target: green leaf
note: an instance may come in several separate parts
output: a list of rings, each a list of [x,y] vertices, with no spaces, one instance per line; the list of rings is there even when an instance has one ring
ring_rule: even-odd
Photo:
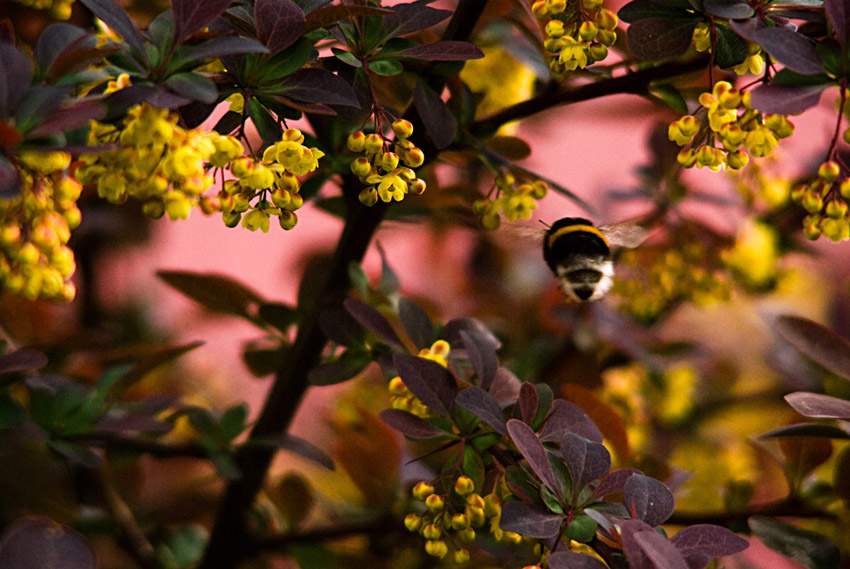
[[[259,319],[283,332],[284,332],[297,322],[298,316],[297,310],[293,307],[286,304],[269,302],[261,304],[258,311]]]
[[[223,435],[231,441],[237,437],[247,429],[246,421],[248,414],[248,408],[246,403],[239,403],[228,408],[223,414],[220,421],[220,427]]]
[[[590,542],[594,537],[598,528],[598,524],[593,519],[586,515],[578,515],[569,524],[567,528],[566,535],[571,539],[584,543]]]
[[[28,418],[26,411],[21,404],[5,395],[0,398],[0,430],[8,429],[20,426],[26,422]]]
[[[188,569],[195,566],[201,560],[208,537],[207,532],[201,526],[191,525],[181,527],[167,535],[157,546],[157,557],[163,566],[178,569]]]
[[[627,23],[633,23],[640,20],[652,18],[669,18],[690,17],[691,7],[686,3],[683,5],[676,5],[672,2],[658,2],[651,0],[633,0],[621,8],[617,14],[619,19]]]
[[[474,481],[476,491],[480,492],[482,489],[486,472],[481,455],[470,445],[464,445],[462,461],[462,472]]]
[[[755,536],[771,549],[811,569],[833,569],[839,566],[840,558],[840,553],[837,547],[821,534],[796,527],[776,519],[762,516],[751,516],[748,521],[749,526]]]
[[[257,61],[256,68],[256,81],[258,85],[272,84],[290,75],[302,67],[309,59],[313,50],[313,43],[302,38],[286,49],[270,58],[262,58]]]
[[[335,57],[341,61],[352,67],[358,68],[362,67],[362,62],[353,54],[349,51],[336,48],[332,48],[332,52]]]
[[[511,161],[516,161],[524,159],[530,156],[532,151],[530,145],[526,142],[518,137],[503,135],[497,135],[484,140],[485,146]]]
[[[197,273],[185,271],[159,271],[156,275],[167,284],[211,311],[226,314],[242,317],[252,322],[256,322],[257,307],[264,301],[255,291],[226,275],[211,273]]]
[[[688,114],[688,109],[686,100],[679,90],[674,86],[670,84],[654,84],[649,87],[651,95],[675,111],[680,114]]]
[[[369,70],[381,76],[393,76],[401,74],[403,71],[403,65],[398,60],[392,59],[380,59],[369,62]]]
[[[242,358],[249,370],[255,377],[262,378],[276,373],[286,355],[286,349],[283,345],[277,348],[249,348],[243,351]]]
[[[717,32],[716,53],[716,63],[720,68],[727,69],[739,64],[746,60],[748,53],[748,46],[746,41],[733,31],[726,25],[717,24],[715,28]]]
[[[320,386],[337,384],[348,380],[354,377],[372,362],[371,355],[367,352],[356,349],[349,349],[344,352],[336,359],[326,363],[321,364],[310,371],[308,378],[311,385]]]
[[[249,116],[256,127],[263,141],[271,144],[281,139],[283,131],[278,122],[256,97],[251,97],[249,107]]]

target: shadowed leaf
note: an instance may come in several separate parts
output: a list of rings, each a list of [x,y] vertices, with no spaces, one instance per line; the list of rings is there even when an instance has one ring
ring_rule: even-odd
[[[322,7],[307,13],[305,23],[305,32],[311,31],[321,28],[326,28],[335,24],[340,20],[363,16],[387,15],[392,14],[392,10],[390,9],[367,6],[357,6],[336,5]]]
[[[96,569],[99,564],[94,550],[81,534],[73,529],[59,524],[47,518],[39,517],[28,517],[16,520],[6,528],[0,541],[0,569],[19,569],[60,567],[64,569]]]
[[[141,57],[145,57],[144,42],[141,35],[127,13],[117,3],[112,0],[81,0],[81,3],[93,13],[98,18],[102,20],[116,33],[124,39]]]
[[[350,85],[334,73],[319,69],[302,69],[286,78],[281,85],[280,93],[289,98],[310,103],[320,103],[330,105],[339,105],[360,108],[356,95]]]
[[[435,61],[462,61],[483,58],[484,54],[478,47],[471,43],[460,41],[438,41],[433,43],[393,52],[392,56],[397,57]]]
[[[428,315],[423,308],[416,303],[403,297],[399,299],[398,307],[400,319],[408,336],[418,349],[429,348],[432,343],[434,335],[433,325]]]
[[[384,16],[384,40],[400,36],[438,24],[452,15],[451,11],[432,8],[428,6],[426,2],[420,0],[406,4],[397,4],[392,7],[393,14]]]
[[[634,517],[643,521],[653,527],[661,524],[669,518],[674,508],[674,498],[669,489],[660,481],[641,474],[630,476],[623,487],[624,501],[626,507]]]
[[[443,336],[451,345],[463,343],[459,332],[465,330],[473,334],[477,337],[479,342],[484,342],[492,346],[492,350],[497,350],[501,347],[501,343],[495,335],[480,321],[474,318],[459,318],[450,320],[445,326],[443,332]]]
[[[501,529],[540,539],[546,539],[557,535],[564,519],[563,515],[552,514],[538,506],[519,501],[514,501],[503,504],[499,525]]]
[[[48,361],[47,356],[40,351],[23,348],[0,356],[0,375],[5,374],[23,371],[30,371],[35,370],[47,365]]]
[[[716,25],[717,36],[715,61],[717,66],[721,68],[730,68],[745,61],[748,55],[748,47],[747,42],[726,25]],[[743,2],[743,6],[750,8],[747,4]]]
[[[511,439],[537,476],[546,487],[553,492],[557,492],[558,485],[553,471],[548,459],[547,452],[541,443],[536,434],[528,425],[518,419],[512,419],[507,422],[507,429]]]
[[[753,8],[747,2],[740,0],[705,0],[703,3],[703,8],[707,13],[721,18],[736,19],[743,19],[750,18],[755,13]]]
[[[263,300],[257,293],[245,285],[225,275],[210,273],[197,273],[185,271],[158,271],[157,276],[170,286],[211,311],[238,316],[254,321],[254,310]]]
[[[194,0],[172,0],[172,7],[174,18],[175,34],[174,45],[180,45],[193,34],[211,24],[231,4],[232,0],[205,0],[201,2]]]
[[[638,20],[631,25],[627,32],[628,47],[635,56],[645,60],[654,61],[675,57],[683,54],[690,46],[694,29],[700,20],[696,18],[650,18]]]
[[[791,436],[814,437],[819,437],[837,439],[850,439],[850,433],[840,428],[835,426],[816,423],[802,423],[776,428],[757,437],[761,440]]]
[[[106,108],[100,101],[92,100],[83,100],[77,99],[53,111],[28,132],[29,136],[49,136],[54,135],[58,132],[64,132],[85,126],[91,121],[103,118],[106,113]]]
[[[402,380],[409,390],[428,407],[443,416],[448,417],[453,407],[457,392],[457,386],[454,378],[448,370],[436,362],[408,354],[395,354],[392,359],[393,364]]]
[[[423,419],[403,410],[393,409],[385,409],[379,413],[379,417],[387,424],[407,437],[414,439],[430,439],[445,436],[446,433],[432,425]]]
[[[461,330],[460,335],[463,342],[463,346],[466,350],[481,385],[486,390],[492,383],[498,368],[498,360],[495,351],[490,343],[485,338],[481,338],[474,333],[466,330]]]
[[[688,15],[687,11],[683,8],[662,2],[656,2],[652,0],[634,0],[626,4],[618,11],[618,18],[627,23],[633,23],[639,20],[654,18],[680,18]]]
[[[850,5],[850,1],[846,0],[824,0],[823,5],[826,15],[835,33],[842,50],[846,50],[850,36]]]
[[[607,569],[606,565],[598,559],[589,555],[577,553],[570,551],[560,551],[551,554],[547,558],[547,565],[549,569]]]
[[[29,58],[9,44],[0,42],[0,116],[11,116],[14,112],[29,87],[33,77],[33,67]]]
[[[558,399],[553,402],[550,414],[543,426],[540,437],[543,442],[560,441],[565,434],[572,433],[595,442],[602,442],[603,437],[597,426],[581,408],[570,402],[562,399]]]
[[[748,519],[748,524],[753,533],[757,537],[769,548],[811,569],[831,569],[839,566],[840,554],[838,548],[822,535],[815,532],[799,528],[776,519],[763,516],[753,516]]]
[[[455,400],[456,404],[474,414],[501,435],[508,436],[504,415],[501,408],[495,399],[485,390],[477,386],[471,386],[459,392]]]
[[[306,24],[306,18],[300,7],[291,0],[257,0],[254,6],[254,17],[256,24],[258,38],[264,45],[268,47],[271,54],[276,54],[294,43],[300,36]]]
[[[343,304],[346,310],[358,323],[384,341],[399,347],[404,347],[402,342],[389,322],[378,310],[366,303],[355,299],[346,299]]]
[[[333,460],[323,450],[306,440],[297,436],[286,434],[277,442],[279,447],[299,455],[330,470],[335,470],[335,466]]]
[[[845,378],[850,380],[850,342],[823,325],[804,318],[789,316],[780,316],[776,322],[776,328],[780,335],[801,352],[825,368]]]
[[[425,127],[435,146],[439,150],[447,148],[452,142],[456,134],[457,124],[453,115],[441,97],[423,81],[419,80],[414,88],[413,99],[414,104]]]
[[[311,369],[308,375],[308,380],[310,384],[315,386],[332,385],[346,381],[355,377],[372,362],[372,358],[368,352],[355,349],[349,349],[344,352],[335,360],[321,364]]]
[[[340,306],[335,306],[327,308],[320,313],[319,319],[319,323],[323,331],[329,340],[337,344],[347,346],[363,345],[365,332],[363,328],[351,314]]]
[[[209,77],[192,72],[185,72],[172,75],[165,81],[165,85],[175,92],[192,100],[199,101],[205,103],[212,103],[216,101],[218,97],[218,91],[214,82]]]

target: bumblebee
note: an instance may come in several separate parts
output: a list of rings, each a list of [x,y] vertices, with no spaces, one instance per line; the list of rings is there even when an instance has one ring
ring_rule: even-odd
[[[595,227],[592,222],[583,218],[569,217],[558,220],[545,231],[543,242],[543,258],[559,281],[559,287],[569,299],[579,302],[600,300],[613,286],[614,268],[611,249],[612,245],[631,247],[636,247],[646,238],[647,232],[639,226],[626,223],[608,226]]]

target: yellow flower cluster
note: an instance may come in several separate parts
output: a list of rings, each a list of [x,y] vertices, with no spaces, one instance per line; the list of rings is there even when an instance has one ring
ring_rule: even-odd
[[[756,75],[761,74],[764,69],[765,64],[764,53],[759,45],[754,43],[748,42],[748,54],[745,60],[732,68],[737,75],[741,76],[748,73]],[[712,45],[711,29],[708,23],[701,22],[695,27],[692,40],[696,51],[700,52],[711,51]]]
[[[612,290],[621,310],[640,322],[653,323],[678,303],[688,301],[703,305],[726,299],[729,294],[729,284],[721,266],[712,262],[708,257],[712,247],[684,235],[683,239],[672,245],[645,246],[635,249],[622,250],[618,265],[618,274]]]
[[[548,184],[541,180],[533,180],[525,182],[519,182],[511,172],[504,172],[497,175],[494,181],[495,199],[483,198],[474,202],[473,207],[473,212],[480,217],[482,226],[489,230],[494,230],[500,226],[500,214],[504,216],[510,223],[520,219],[529,219],[532,211],[536,208],[536,201],[544,198],[548,191]]]
[[[82,189],[81,184],[67,173],[72,158],[65,152],[25,152],[18,156],[18,173],[21,179],[21,192],[17,196],[0,199],[0,289],[32,299],[40,298],[59,301],[71,301],[75,295],[75,286],[70,280],[76,267],[73,251],[67,245],[71,232],[81,222],[81,215],[76,203]]]
[[[206,171],[205,166],[214,156],[221,163],[225,155],[231,160],[242,154],[241,144],[233,138],[199,130],[186,130],[177,125],[177,113],[143,104],[130,110],[120,127],[93,122],[89,136],[89,145],[114,145],[113,149],[81,156],[82,165],[77,169],[76,176],[84,184],[95,184],[99,196],[113,203],[122,203],[131,197],[143,203],[142,210],[148,217],[157,218],[167,213],[170,219],[186,219],[194,206],[200,206],[206,213],[216,209],[202,194],[214,184],[213,176]]]
[[[685,168],[696,166],[700,168],[707,167],[714,172],[727,167],[736,171],[747,165],[750,156],[758,158],[771,155],[778,144],[778,140],[790,136],[794,131],[794,126],[785,115],[763,115],[749,104],[750,92],[742,93],[725,80],[716,83],[711,93],[704,93],[698,98],[705,115],[703,121],[693,115],[687,115],[671,123],[668,128],[668,138],[684,148],[678,153],[678,161]],[[722,147],[716,147],[714,142],[719,142]]]
[[[413,125],[405,119],[397,119],[391,125],[395,138],[390,152],[390,141],[380,133],[365,134],[362,130],[352,133],[347,140],[347,149],[360,155],[351,162],[350,169],[363,183],[369,185],[359,193],[359,199],[364,205],[373,206],[379,199],[384,202],[401,201],[408,193],[421,194],[425,191],[426,183],[416,176],[414,169],[422,166],[425,160],[424,152],[409,140],[413,132]]]
[[[834,242],[850,239],[850,216],[848,216],[848,201],[850,201],[850,177],[842,177],[841,167],[837,162],[830,160],[820,164],[817,179],[811,183],[798,185],[791,191],[791,199],[806,210],[809,214],[803,219],[804,234],[808,239],[815,240],[822,235]]]
[[[433,416],[431,410],[420,401],[407,387],[398,375],[389,381],[388,388],[391,396],[390,401],[391,408],[406,411],[421,418],[427,418]],[[421,349],[418,356],[438,363],[444,367],[448,366],[447,357],[451,348],[449,343],[444,340],[438,340],[428,349]]]
[[[73,0],[14,0],[18,3],[33,9],[49,11],[50,16],[57,20],[67,20],[71,17]]]
[[[451,489],[444,495],[436,493],[433,485],[424,481],[416,484],[411,492],[416,500],[424,503],[425,509],[424,513],[412,513],[407,515],[404,520],[405,527],[412,532],[418,533],[425,538],[425,551],[430,555],[437,558],[444,558],[449,552],[451,544],[453,550],[452,559],[455,564],[461,565],[466,563],[471,556],[465,546],[471,543],[476,537],[476,530],[484,527],[487,522],[499,532],[497,540],[503,543],[515,545],[523,539],[519,534],[503,531],[497,526],[501,513],[501,503],[498,495],[490,494],[484,497],[475,492],[474,483],[469,477],[462,475],[455,479]]]
[[[535,0],[532,5],[532,11],[536,18],[546,22],[544,28],[545,37],[544,49],[553,56],[549,62],[550,69],[555,76],[561,76],[576,69],[583,69],[587,66],[605,59],[608,54],[608,47],[614,44],[617,37],[616,30],[618,23],[617,16],[611,11],[602,7],[602,0]]]
[[[269,231],[271,216],[278,217],[278,224],[287,231],[297,225],[297,216],[294,212],[303,205],[303,197],[299,194],[300,184],[298,177],[318,169],[318,161],[325,154],[316,147],[307,148],[304,144],[305,137],[299,129],[290,128],[283,133],[282,139],[265,149],[261,162],[249,157],[239,157],[231,163],[229,169],[235,179],[226,181],[218,196],[224,222],[229,227],[234,227],[241,222],[241,226],[251,231],[260,230],[265,233]]]

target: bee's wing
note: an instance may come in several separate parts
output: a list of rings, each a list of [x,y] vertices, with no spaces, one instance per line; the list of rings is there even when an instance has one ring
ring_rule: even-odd
[[[645,241],[649,234],[649,230],[633,223],[628,222],[624,222],[599,227],[599,229],[607,238],[610,244],[621,247],[630,248],[637,247]]]
[[[498,230],[499,234],[527,243],[542,243],[546,228],[541,226],[528,225],[514,222],[516,223],[503,224]]]

